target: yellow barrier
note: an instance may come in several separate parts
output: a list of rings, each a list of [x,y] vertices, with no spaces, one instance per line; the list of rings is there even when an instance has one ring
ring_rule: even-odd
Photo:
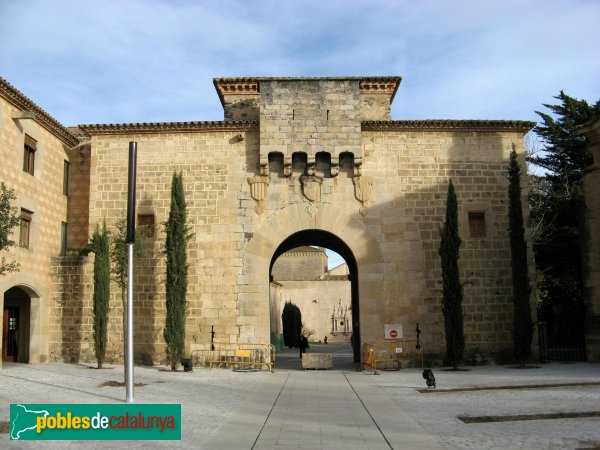
[[[412,360],[416,359],[420,361],[422,368],[424,363],[424,357],[422,348],[416,350],[416,340],[411,340],[399,339],[397,340],[378,340],[373,344],[367,343],[363,344],[362,365],[372,368],[373,372],[376,373],[377,369],[384,370],[397,370],[401,369],[401,360]],[[396,365],[390,369],[389,365]]]
[[[208,368],[233,366],[236,370],[245,370],[256,369],[261,370],[265,367],[272,372],[274,371],[275,357],[275,349],[273,345],[269,344],[242,344],[220,343],[214,342],[214,349],[211,349],[209,343],[205,349],[196,349],[191,352],[191,358],[194,365],[201,365]]]

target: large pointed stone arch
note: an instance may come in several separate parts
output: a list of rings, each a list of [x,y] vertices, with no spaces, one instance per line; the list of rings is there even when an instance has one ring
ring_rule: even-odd
[[[321,231],[333,234],[347,245],[356,262],[358,275],[358,295],[360,299],[361,335],[371,336],[376,325],[372,309],[380,300],[381,291],[370,289],[372,282],[382,281],[383,256],[380,246],[363,223],[340,208],[325,204],[320,204],[315,212],[305,203],[291,205],[276,212],[260,224],[247,245],[243,259],[242,279],[239,288],[238,300],[239,304],[239,314],[238,321],[240,342],[253,342],[268,343],[270,338],[269,305],[269,278],[272,259],[279,246],[289,237],[297,233],[310,230]]]

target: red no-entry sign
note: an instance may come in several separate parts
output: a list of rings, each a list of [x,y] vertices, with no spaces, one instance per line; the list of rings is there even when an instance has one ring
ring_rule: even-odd
[[[384,338],[387,339],[402,339],[403,337],[403,329],[401,324],[385,324],[384,327]]]

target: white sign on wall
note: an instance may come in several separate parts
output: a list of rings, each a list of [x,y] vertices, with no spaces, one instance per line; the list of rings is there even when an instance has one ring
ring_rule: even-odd
[[[384,338],[387,339],[402,339],[403,337],[403,329],[401,324],[385,324],[384,327]]]

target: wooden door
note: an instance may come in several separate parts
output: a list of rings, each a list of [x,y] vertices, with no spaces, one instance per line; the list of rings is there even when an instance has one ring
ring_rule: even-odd
[[[19,310],[18,307],[5,307],[3,312],[2,339],[2,360],[8,362],[13,362],[17,360],[18,354],[18,315]]]

